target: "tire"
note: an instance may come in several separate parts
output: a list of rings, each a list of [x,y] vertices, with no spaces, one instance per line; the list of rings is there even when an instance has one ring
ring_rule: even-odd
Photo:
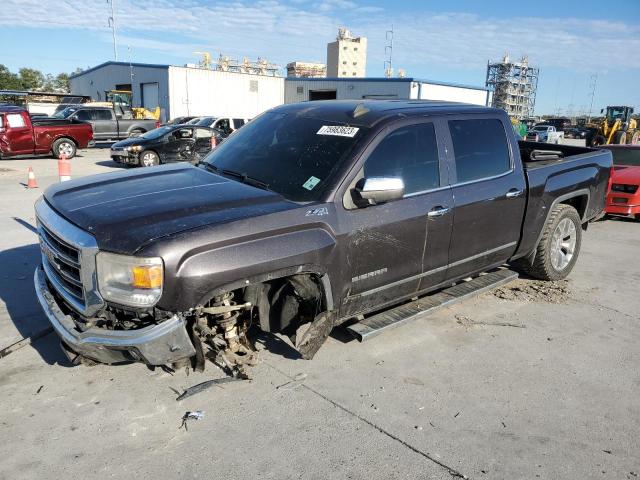
[[[591,143],[592,146],[597,146],[606,145],[607,141],[605,137],[602,135],[596,135],[593,139]]]
[[[638,144],[640,141],[640,131],[638,130],[637,130],[630,136],[632,137],[627,136],[628,140],[628,143],[634,145]]]
[[[160,164],[160,160],[158,154],[151,150],[145,150],[139,154],[139,165],[142,167],[147,167],[156,166]]]
[[[571,205],[559,204],[552,211],[544,227],[543,234],[537,247],[535,259],[532,265],[519,265],[528,274],[541,280],[552,281],[562,280],[568,276],[575,264],[580,252],[582,232],[581,221],[577,211]]]
[[[73,158],[77,152],[77,148],[75,143],[73,140],[66,138],[60,138],[53,143],[52,148],[53,157],[57,159],[61,158],[62,154],[64,153],[67,159]]]
[[[612,139],[612,143],[615,144],[626,144],[626,136],[627,138],[626,132],[622,131],[616,131]]]
[[[129,132],[129,138],[133,138],[138,137],[146,133],[144,130],[140,129],[133,129],[133,130]]]

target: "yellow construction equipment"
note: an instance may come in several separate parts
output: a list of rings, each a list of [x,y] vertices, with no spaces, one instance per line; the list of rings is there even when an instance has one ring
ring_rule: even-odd
[[[625,106],[607,106],[606,113],[602,123],[598,125],[598,130],[592,142],[594,146],[609,144],[637,144],[640,139],[640,130],[638,130],[638,124],[637,120],[631,117],[634,111],[633,107]],[[600,113],[605,113],[604,108]]]
[[[136,119],[151,119],[160,120],[160,107],[156,107],[153,112],[143,107],[132,107],[132,92],[127,90],[111,90],[106,92],[106,101],[102,102],[88,102],[87,105],[113,107],[117,114]]]

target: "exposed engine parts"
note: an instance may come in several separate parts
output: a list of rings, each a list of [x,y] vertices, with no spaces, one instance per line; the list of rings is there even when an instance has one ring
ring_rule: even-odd
[[[263,284],[253,285],[231,292],[225,292],[213,297],[206,305],[193,309],[192,339],[196,348],[195,370],[204,370],[204,362],[207,357],[232,377],[249,378],[245,367],[255,365],[257,361],[257,352],[246,334],[253,323],[258,323],[262,331],[273,333],[282,333],[288,336],[293,344],[305,359],[312,358],[328,336],[333,326],[333,316],[324,312],[321,289],[316,280],[308,275],[298,275]]]
[[[248,339],[246,333],[251,323],[252,305],[249,301],[238,305],[234,300],[234,292],[227,292],[213,298],[206,306],[195,310],[195,322],[193,328],[195,334],[193,339],[196,346],[196,370],[204,370],[204,358],[209,358],[232,377],[249,378],[244,366],[255,364],[257,360],[254,347]],[[203,344],[209,348],[209,352],[205,353],[203,349]]]

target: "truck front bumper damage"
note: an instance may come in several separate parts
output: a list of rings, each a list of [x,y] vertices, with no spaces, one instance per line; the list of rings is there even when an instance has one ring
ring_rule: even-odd
[[[101,363],[111,364],[135,361],[140,361],[150,365],[166,365],[193,356],[196,352],[187,332],[184,320],[176,315],[161,323],[135,330],[111,330],[95,327],[82,331],[78,330],[72,318],[63,312],[50,290],[42,267],[37,267],[34,276],[34,281],[37,297],[44,312],[57,334],[67,347],[83,356]]]

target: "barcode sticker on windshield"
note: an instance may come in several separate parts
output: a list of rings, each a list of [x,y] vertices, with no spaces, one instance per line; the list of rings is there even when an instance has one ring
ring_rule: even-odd
[[[312,176],[301,186],[306,189],[310,191],[321,181],[320,179],[314,176]]]
[[[343,126],[322,126],[317,133],[319,135],[327,135],[347,137],[353,138],[360,128],[355,127]]]

